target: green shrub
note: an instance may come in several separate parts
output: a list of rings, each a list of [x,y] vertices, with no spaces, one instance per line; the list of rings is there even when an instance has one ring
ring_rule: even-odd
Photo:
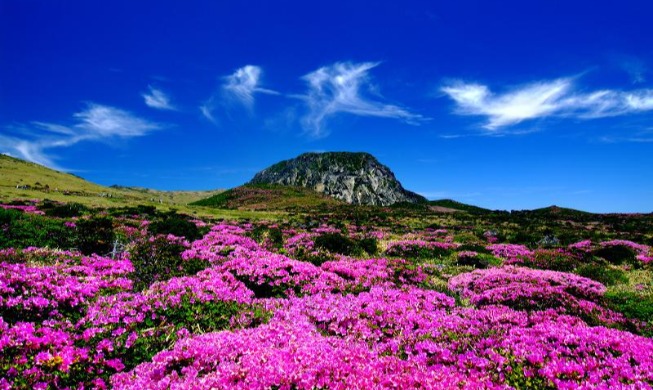
[[[282,229],[278,228],[272,228],[261,225],[255,227],[251,231],[247,233],[247,236],[251,237],[260,244],[264,244],[265,246],[274,248],[278,249],[282,248],[284,242]]]
[[[487,249],[484,245],[475,243],[466,243],[461,245],[461,246],[457,248],[457,251],[473,251],[478,253],[489,254],[491,253],[491,251]]]
[[[613,264],[619,265],[624,263],[628,263],[635,264],[636,262],[635,258],[636,254],[632,249],[622,245],[611,245],[598,249],[594,251],[594,255],[602,258]]]
[[[44,211],[47,216],[57,217],[62,218],[69,218],[76,217],[80,216],[89,212],[89,208],[81,204],[77,203],[72,203],[62,204],[51,202],[45,203],[38,208]]]
[[[608,291],[604,297],[609,307],[616,311],[620,312],[630,319],[639,321],[641,323],[637,327],[640,333],[648,337],[653,337],[653,297],[649,295],[640,294],[633,292],[614,292]]]
[[[89,255],[94,253],[100,255],[105,255],[111,252],[115,236],[113,228],[113,222],[111,218],[105,217],[96,217],[86,220],[80,220],[76,222],[76,228],[77,234],[75,242],[77,249],[85,255]]]
[[[598,264],[586,264],[577,268],[576,273],[581,276],[597,281],[607,286],[623,283],[627,283],[628,279],[624,271]]]
[[[353,256],[362,254],[362,250],[355,241],[339,233],[326,233],[315,238],[315,248],[324,249],[332,253],[336,253],[349,256]]]
[[[410,244],[402,246],[395,246],[387,249],[385,253],[388,256],[405,258],[406,259],[443,259],[452,254],[453,250],[448,248],[437,246],[429,246],[417,243],[415,244]]]
[[[17,210],[7,209],[0,208],[0,248],[24,248],[29,246],[68,249],[74,246],[74,238],[75,236],[70,228],[64,225],[64,221],[45,217],[40,215],[27,214]]]
[[[136,215],[146,217],[154,217],[158,215],[158,212],[155,206],[147,205],[140,205],[133,207],[129,207],[113,208],[108,211],[112,216],[116,216],[127,217]]]
[[[160,219],[153,222],[148,226],[148,231],[152,234],[172,234],[179,237],[185,237],[187,240],[192,241],[196,240],[202,237],[200,230],[194,223],[189,221],[187,216],[181,215],[174,212],[168,213]]]
[[[472,232],[461,232],[463,233],[456,234],[454,240],[455,242],[460,243],[464,245],[474,246],[482,246],[483,241]],[[474,249],[470,249],[468,250],[472,250]]]
[[[196,259],[183,260],[180,253],[187,248],[179,241],[171,241],[165,236],[159,235],[150,239],[146,239],[135,242],[129,252],[131,261],[135,270],[131,277],[134,283],[135,290],[143,290],[155,282],[169,279],[178,276],[192,275],[206,268],[210,265],[208,261]]]
[[[501,260],[491,255],[483,253],[479,253],[475,256],[458,256],[457,260],[457,264],[464,266],[472,266],[476,268],[484,269],[490,266],[497,266],[501,265]]]
[[[378,241],[376,238],[372,237],[369,237],[358,240],[358,246],[369,255],[372,256],[378,254],[379,250]]]
[[[534,268],[552,270],[564,272],[569,272],[574,270],[577,266],[579,261],[573,254],[555,249],[538,249],[534,251],[532,256],[524,258],[523,265]]]

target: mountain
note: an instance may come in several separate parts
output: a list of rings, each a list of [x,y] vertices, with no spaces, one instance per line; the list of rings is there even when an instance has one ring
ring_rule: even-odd
[[[306,153],[292,159],[279,162],[257,173],[248,185],[273,184],[287,186],[304,187],[333,197],[351,204],[376,205],[385,206],[400,202],[419,203],[426,202],[426,198],[404,189],[390,169],[381,163],[373,156],[367,153],[334,152],[324,153]]]

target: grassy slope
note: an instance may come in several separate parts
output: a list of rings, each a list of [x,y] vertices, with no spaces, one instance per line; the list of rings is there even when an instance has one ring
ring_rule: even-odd
[[[255,185],[247,185],[235,188],[192,203],[194,205],[204,206],[225,209],[248,210],[286,210],[300,208],[309,208],[314,207],[339,205],[344,203],[328,196],[318,193],[306,188],[276,185],[260,184]]]
[[[448,199],[443,199],[439,200],[428,201],[429,206],[437,206],[456,210],[465,211],[470,213],[479,214],[483,214],[490,213],[491,210],[471,205],[466,204],[452,200]]]
[[[533,215],[545,217],[556,217],[560,218],[569,217],[575,217],[590,216],[593,214],[588,212],[573,209],[554,206],[550,206],[548,207],[532,210],[528,211]]]
[[[0,154],[0,202],[9,202],[15,200],[46,199],[70,203],[75,202],[94,207],[114,207],[133,206],[141,204],[151,204],[165,210],[174,208],[184,213],[231,219],[235,218],[276,219],[277,215],[273,213],[262,213],[240,212],[193,206],[188,206],[189,203],[223,192],[222,190],[204,191],[161,191],[148,189],[128,187],[107,187],[92,183],[74,175],[53,170],[40,165]],[[29,189],[15,188],[18,186],[30,186]],[[111,198],[105,195],[111,193]]]

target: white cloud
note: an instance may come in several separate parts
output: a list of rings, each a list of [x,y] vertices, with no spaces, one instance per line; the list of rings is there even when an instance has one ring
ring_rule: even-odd
[[[53,162],[51,158],[47,156],[44,152],[45,144],[44,146],[42,142],[36,141],[37,142],[16,139],[12,139],[15,146],[15,150],[19,156],[26,160],[34,162],[42,165],[47,166],[54,168],[58,168],[58,166]]]
[[[215,125],[219,123],[213,114],[213,112],[215,108],[215,106],[212,99],[211,99],[199,107],[200,111],[205,118]]]
[[[306,131],[317,138],[326,134],[325,123],[330,116],[340,113],[347,113],[360,116],[368,116],[400,119],[413,124],[425,119],[420,115],[412,113],[398,106],[371,100],[363,96],[362,89],[372,90],[374,89],[369,80],[368,72],[380,64],[375,62],[354,63],[344,62],[321,68],[303,77],[309,88],[307,94],[298,97],[304,100],[308,108],[308,113],[303,119],[303,125]]]
[[[0,151],[7,153],[15,153],[18,157],[53,168],[60,169],[54,161],[55,156],[49,151],[56,148],[68,147],[83,141],[104,141],[119,138],[127,138],[145,135],[150,132],[159,129],[160,125],[138,117],[126,111],[117,108],[90,103],[86,109],[73,115],[74,122],[70,126],[43,122],[32,122],[30,126],[6,128],[15,134],[11,136],[0,136]]]
[[[254,103],[254,93],[260,93],[278,95],[278,92],[268,89],[259,87],[262,70],[260,67],[252,65],[246,65],[225,78],[226,81],[222,88],[225,92],[227,96],[234,98],[245,106],[251,108]]]
[[[458,104],[457,112],[463,115],[481,115],[486,116],[490,119],[484,127],[491,130],[501,127],[518,123],[524,120],[548,116],[556,112],[559,100],[571,87],[570,79],[561,79],[548,82],[535,83],[519,88],[498,96],[491,93],[486,85],[458,83],[441,89]]]
[[[169,96],[161,90],[155,88],[151,86],[148,86],[149,92],[147,93],[143,93],[142,96],[145,100],[145,104],[150,107],[161,110],[176,110],[176,108],[171,104]]]
[[[457,103],[456,112],[461,115],[487,116],[487,121],[483,127],[492,131],[527,120],[552,116],[570,117],[582,119],[590,119],[628,114],[653,110],[653,89],[643,89],[631,91],[603,90],[586,93],[575,93],[572,78],[562,78],[557,80],[538,82],[515,88],[502,94],[493,94],[487,86],[473,83],[455,82],[440,89]]]
[[[205,118],[215,124],[219,123],[218,122],[214,112],[219,106],[235,102],[243,106],[248,110],[252,110],[255,102],[255,94],[279,95],[279,92],[269,89],[261,87],[262,68],[254,65],[247,65],[238,69],[230,75],[224,77],[224,82],[221,86],[219,91],[209,98],[205,103],[200,106],[200,110]]]
[[[151,131],[159,128],[159,125],[137,117],[126,111],[112,107],[94,104],[89,104],[87,109],[73,115],[79,121],[74,127],[79,130],[79,134],[87,138],[128,137],[142,136]]]

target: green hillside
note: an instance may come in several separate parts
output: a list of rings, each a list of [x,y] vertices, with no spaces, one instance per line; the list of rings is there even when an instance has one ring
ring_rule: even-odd
[[[107,187],[92,183],[78,176],[50,169],[41,165],[4,155],[0,155],[0,201],[4,202],[19,199],[48,199],[65,202],[74,202],[97,207],[117,207],[136,204],[157,204],[168,207],[175,206],[181,206],[223,191],[222,190],[204,191],[162,191],[147,189],[115,186]]]
[[[543,208],[531,210],[512,211],[513,214],[525,214],[534,217],[561,219],[567,218],[572,219],[577,219],[581,220],[594,215],[596,215],[592,213],[574,209],[555,206],[551,206]]]
[[[468,212],[474,214],[485,214],[493,212],[491,210],[459,202],[449,199],[443,199],[437,200],[428,201],[429,206],[437,206],[456,210]]]

